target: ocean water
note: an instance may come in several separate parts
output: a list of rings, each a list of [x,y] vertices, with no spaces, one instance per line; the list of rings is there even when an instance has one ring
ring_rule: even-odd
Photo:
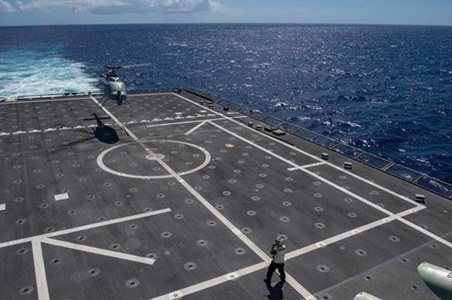
[[[159,89],[184,87],[201,90],[211,95],[245,105],[393,161],[452,184],[452,27],[351,25],[262,25],[226,24],[182,25],[119,25],[28,27],[0,27],[0,97],[11,98],[20,95],[28,95],[94,91],[102,86],[98,78],[104,64],[129,66],[119,71],[129,90]]]

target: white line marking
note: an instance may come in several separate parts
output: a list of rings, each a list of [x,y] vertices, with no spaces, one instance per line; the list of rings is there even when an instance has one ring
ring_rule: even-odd
[[[155,261],[155,259],[143,257],[127,254],[120,252],[113,251],[97,248],[79,244],[72,243],[64,241],[53,239],[46,238],[41,241],[44,243],[80,251],[91,253],[99,255],[111,257],[140,263],[152,265]]]
[[[63,194],[58,194],[54,195],[54,197],[55,201],[57,201],[69,199],[69,197],[67,193],[61,193]]]
[[[15,240],[6,242],[0,243],[0,248],[2,248],[31,241],[35,239],[51,237],[86,230],[114,224],[120,223],[161,214],[171,212],[171,208],[168,208],[159,210],[131,216],[100,222],[72,228],[53,232],[34,236]]]
[[[421,227],[414,224],[407,220],[400,218],[398,218],[398,220],[409,226],[414,229],[426,235],[443,244],[451,248],[452,248],[452,243],[430,232],[426,230]]]
[[[196,126],[192,128],[192,129],[185,133],[185,135],[189,135],[195,131],[199,128],[206,124],[206,121],[204,121],[202,122]]]
[[[37,288],[38,298],[40,300],[46,300],[50,299],[48,287],[44,261],[43,258],[41,243],[39,239],[31,239],[34,265]]]
[[[268,266],[268,262],[263,262],[241,269],[232,273],[225,274],[209,280],[178,290],[177,292],[181,293],[185,296],[186,295],[192,294],[223,283],[228,281],[237,279],[238,278],[252,273],[259,270],[263,269]],[[153,300],[165,300],[170,299],[175,292],[171,293],[167,294],[157,297],[151,299]]]
[[[317,162],[319,163],[314,163],[310,164],[297,167],[288,168],[287,170],[290,171],[299,170],[312,167],[318,166],[326,164],[325,162]]]
[[[289,274],[286,271],[286,282],[290,284],[299,294],[303,296],[305,300],[316,300],[316,298],[297,281]]]
[[[0,211],[6,210],[6,204],[0,204]]]
[[[357,228],[352,229],[348,231],[326,239],[316,243],[304,247],[286,254],[286,259],[291,259],[326,246],[347,238],[352,236],[382,225],[386,224],[391,221],[398,220],[408,215],[419,211],[426,208],[424,207],[416,207],[385,218],[367,224]]]
[[[219,121],[227,119],[225,118],[221,117],[223,118],[217,118],[202,120],[196,120],[188,121],[176,122],[168,123],[156,124],[146,125],[147,128],[157,127],[164,126],[169,126],[187,124],[196,123],[208,121]],[[245,116],[239,116],[241,117],[236,117],[239,118],[245,118]]]

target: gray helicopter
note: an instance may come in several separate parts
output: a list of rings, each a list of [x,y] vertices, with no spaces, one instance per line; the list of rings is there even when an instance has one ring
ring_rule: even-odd
[[[118,74],[117,75],[116,70],[121,68],[121,66],[110,66],[106,65],[107,73],[99,75],[105,79],[104,88],[104,95],[102,99],[102,107],[106,101],[111,100],[116,101],[117,105],[121,105],[127,100],[127,96],[126,89],[124,82],[120,81]]]

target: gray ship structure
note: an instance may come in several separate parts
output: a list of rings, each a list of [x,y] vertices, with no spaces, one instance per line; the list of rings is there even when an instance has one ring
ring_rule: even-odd
[[[452,187],[448,184],[251,109],[188,90],[127,93],[127,102],[120,106],[111,101],[102,102],[102,95],[81,94],[34,98],[24,97],[16,101],[0,101],[0,249],[1,299],[319,299],[446,299],[452,280]],[[275,273],[269,287],[263,281],[271,259],[268,249],[276,238],[283,239],[286,249],[286,281],[283,285]],[[116,93],[121,104],[125,93]]]

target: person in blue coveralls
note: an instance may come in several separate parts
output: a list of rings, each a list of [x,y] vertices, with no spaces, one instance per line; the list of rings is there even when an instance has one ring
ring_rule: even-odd
[[[270,285],[272,276],[275,270],[278,269],[279,275],[280,273],[280,278],[282,283],[285,283],[285,273],[284,269],[285,259],[285,254],[286,248],[284,244],[283,246],[282,239],[277,239],[272,245],[270,250],[270,254],[272,257],[272,261],[268,268],[266,279],[264,279],[264,281],[268,287]]]

